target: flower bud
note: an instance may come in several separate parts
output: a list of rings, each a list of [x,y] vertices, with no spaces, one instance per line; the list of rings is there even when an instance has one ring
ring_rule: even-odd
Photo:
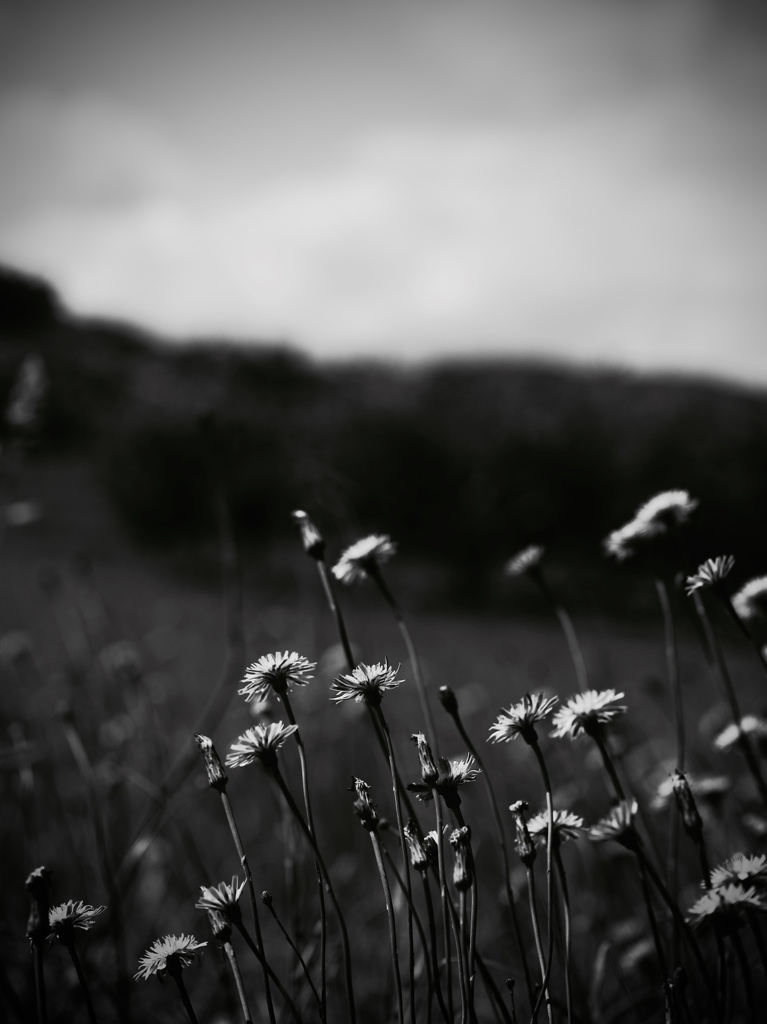
[[[212,932],[215,938],[222,943],[228,943],[231,939],[232,929],[230,921],[219,910],[209,909],[207,913]]]
[[[528,802],[520,800],[511,805],[510,810],[514,818],[516,834],[516,844],[518,855],[526,867],[532,867],[536,856],[536,850],[526,822],[525,816],[528,809]]]
[[[49,888],[49,880],[51,873],[47,867],[41,866],[31,872],[26,880],[25,885],[30,898],[30,908],[26,931],[26,935],[32,945],[43,945],[50,931],[49,918],[50,909]]]
[[[470,830],[465,826],[455,830],[450,836],[450,842],[454,849],[455,855],[453,874],[453,882],[458,891],[466,891],[471,887],[473,879],[470,845]]]
[[[225,791],[228,781],[228,777],[225,772],[221,761],[210,738],[201,734],[195,734],[195,739],[204,759],[207,773],[209,786],[220,792]]]
[[[304,511],[296,510],[290,514],[298,525],[304,550],[308,555],[318,561],[323,561],[325,552],[325,541],[314,523]]]
[[[429,856],[423,842],[418,834],[415,820],[411,819],[404,825],[403,832],[409,853],[411,864],[417,871],[424,872],[428,869],[429,863]]]
[[[421,774],[423,782],[430,786],[434,785],[439,777],[440,773],[426,737],[422,732],[411,735],[411,739],[416,743],[421,767]]]
[[[684,773],[677,770],[672,778],[673,793],[686,831],[692,839],[701,838],[703,824],[690,785]]]
[[[454,691],[447,685],[439,686],[439,699],[447,713],[454,717],[458,712],[458,703]]]
[[[354,812],[360,819],[361,823],[366,830],[370,832],[376,831],[378,824],[378,816],[373,804],[369,796],[370,786],[361,779],[353,777],[353,788],[356,793],[356,798],[353,805]]]

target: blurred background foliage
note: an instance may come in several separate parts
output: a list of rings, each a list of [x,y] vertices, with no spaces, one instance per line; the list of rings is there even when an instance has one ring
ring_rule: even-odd
[[[296,547],[290,510],[305,507],[338,548],[366,531],[388,532],[397,540],[418,601],[486,608],[510,599],[501,566],[518,548],[533,542],[550,547],[552,572],[581,607],[637,611],[623,582],[632,569],[606,567],[598,549],[602,537],[631,517],[637,505],[659,490],[684,486],[702,502],[691,529],[692,561],[727,551],[749,563],[751,575],[767,568],[767,536],[763,528],[767,494],[767,398],[759,391],[702,380],[641,377],[621,372],[514,363],[455,361],[406,367],[372,363],[318,364],[284,345],[237,346],[217,338],[183,345],[164,344],[123,324],[76,320],[62,310],[51,287],[6,269],[0,277],[0,401],[5,403],[23,356],[34,351],[44,358],[49,388],[33,458],[39,466],[76,462],[93,481],[139,544],[181,558],[186,569],[204,571],[206,549],[215,543],[214,482],[228,498],[238,539],[245,549],[274,552],[285,542]],[[525,588],[515,588],[514,601],[532,599]],[[87,500],[73,488],[69,500]]]

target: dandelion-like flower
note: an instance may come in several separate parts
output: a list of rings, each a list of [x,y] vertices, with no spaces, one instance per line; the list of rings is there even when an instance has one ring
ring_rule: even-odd
[[[289,691],[291,685],[307,685],[313,677],[311,674],[316,665],[297,653],[284,651],[265,655],[249,666],[242,681],[244,686],[237,692],[248,700],[264,701],[272,690],[279,698]]]
[[[755,856],[737,853],[720,865],[711,870],[711,887],[716,888],[729,884],[737,884],[754,886],[763,891],[767,883],[767,855],[759,855]]]
[[[385,691],[396,688],[403,680],[396,678],[399,666],[395,669],[389,666],[387,661],[370,665],[360,664],[349,674],[339,676],[330,687],[333,692],[332,700],[337,703],[347,700],[362,702],[375,707],[379,706]]]
[[[544,720],[550,713],[557,701],[557,697],[547,698],[540,694],[531,695],[526,693],[521,701],[503,711],[490,729],[490,740],[495,743],[506,742],[516,739],[520,735],[529,743],[537,742],[537,734],[535,728],[535,723]]]
[[[167,935],[155,941],[139,960],[139,971],[133,976],[137,980],[148,980],[152,975],[156,975],[162,979],[168,974],[172,976],[180,973],[182,969],[190,965],[199,955],[198,950],[206,946],[206,942],[198,942],[192,935]]]
[[[606,555],[614,557],[617,561],[621,562],[626,560],[634,555],[638,544],[644,541],[658,536],[663,532],[660,526],[650,523],[644,523],[637,520],[633,520],[620,528],[610,533],[603,541],[603,549]]]
[[[339,560],[332,570],[334,576],[340,581],[346,584],[365,579],[377,571],[377,567],[390,559],[396,552],[396,545],[387,534],[373,534],[358,541],[343,552]]]
[[[226,760],[226,765],[230,767],[242,767],[258,761],[267,769],[275,767],[277,763],[277,752],[284,744],[288,737],[297,731],[297,725],[285,726],[282,721],[265,724],[258,724],[246,730],[232,746]]]
[[[740,723],[730,723],[713,741],[715,749],[725,752],[733,748],[741,736],[752,737],[757,740],[764,740],[767,736],[767,721],[754,715],[747,715],[742,717]]]
[[[457,808],[461,802],[458,788],[476,780],[482,770],[475,767],[475,760],[472,755],[468,754],[462,758],[450,760],[439,756],[438,763],[439,771],[436,781],[429,783],[423,782],[406,784],[406,789],[416,795],[418,799],[427,802],[432,799],[435,791],[441,796],[447,806],[452,809]]]
[[[584,831],[584,819],[578,815],[568,811],[554,810],[553,815],[553,837],[555,842],[562,842],[579,838]],[[549,816],[548,811],[544,810],[533,816],[527,823],[530,834],[536,842],[545,842],[548,834]]]
[[[767,613],[767,576],[760,576],[745,583],[731,598],[732,605],[740,618],[746,621],[750,621]]]
[[[716,586],[729,575],[735,563],[734,557],[730,555],[721,555],[706,560],[699,566],[695,574],[687,577],[685,584],[686,594],[690,596],[700,589]]]
[[[604,842],[613,840],[630,849],[635,847],[639,840],[634,828],[633,821],[638,809],[638,805],[636,801],[621,800],[610,812],[597,823],[589,829],[588,838],[595,842]]]
[[[239,919],[241,915],[238,903],[239,898],[246,885],[245,880],[240,884],[237,876],[233,876],[231,883],[221,882],[218,886],[212,887],[201,886],[201,894],[195,906],[198,909],[209,911],[216,911],[222,914],[229,920],[233,921]]]
[[[79,901],[77,902],[71,900],[50,909],[49,917],[50,937],[54,937],[65,944],[72,942],[74,937],[74,929],[88,930],[96,924],[96,919],[106,908],[102,906],[96,908]]]
[[[554,729],[551,735],[560,738],[567,736],[574,739],[581,733],[593,733],[599,726],[608,724],[627,711],[627,706],[615,703],[625,695],[612,689],[602,691],[590,690],[573,696],[554,715],[552,719]]]
[[[325,551],[325,541],[314,523],[310,518],[307,513],[301,510],[291,512],[291,516],[298,525],[304,550],[309,555],[319,561],[323,560]]]
[[[504,569],[505,575],[512,577],[521,576],[536,570],[540,563],[544,553],[544,547],[537,545],[530,545],[520,551],[507,562]]]
[[[689,910],[688,922],[696,929],[715,917],[722,924],[729,927],[736,926],[741,911],[757,910],[762,911],[767,910],[767,904],[753,888],[748,888],[741,884],[726,884],[707,891]]]
[[[635,516],[635,521],[648,524],[657,524],[665,529],[672,524],[680,525],[687,521],[698,506],[698,501],[690,496],[688,491],[681,489],[673,489],[659,493],[647,501],[639,508]]]

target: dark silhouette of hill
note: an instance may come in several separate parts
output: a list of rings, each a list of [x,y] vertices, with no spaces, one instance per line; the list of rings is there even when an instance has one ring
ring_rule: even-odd
[[[701,500],[691,535],[691,559],[732,551],[751,575],[767,570],[767,396],[755,390],[712,382],[496,361],[443,363],[407,369],[384,364],[318,363],[289,348],[265,345],[238,346],[219,341],[169,345],[120,323],[78,320],[64,312],[50,286],[4,269],[0,276],[0,396],[4,399],[25,353],[40,352],[48,369],[49,393],[36,459],[78,458],[92,465],[113,505],[136,539],[162,548],[203,544],[215,530],[212,495],[214,478],[227,493],[239,538],[263,549],[294,535],[288,512],[305,507],[338,544],[374,529],[391,533],[400,542],[404,562],[439,568],[440,587],[464,601],[485,602],[507,592],[499,569],[506,558],[528,542],[550,545],[554,570],[586,606],[603,589],[606,570],[598,547],[604,535],[630,518],[638,504],[660,489],[685,487]]]

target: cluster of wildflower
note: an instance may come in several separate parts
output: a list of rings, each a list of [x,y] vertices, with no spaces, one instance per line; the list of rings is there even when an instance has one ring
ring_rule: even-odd
[[[666,534],[671,526],[678,526],[684,524],[699,503],[685,490],[675,489],[660,493],[643,504],[637,511],[633,519],[620,528],[610,533],[603,543],[605,553],[623,562],[637,553],[637,549],[644,543]]]

